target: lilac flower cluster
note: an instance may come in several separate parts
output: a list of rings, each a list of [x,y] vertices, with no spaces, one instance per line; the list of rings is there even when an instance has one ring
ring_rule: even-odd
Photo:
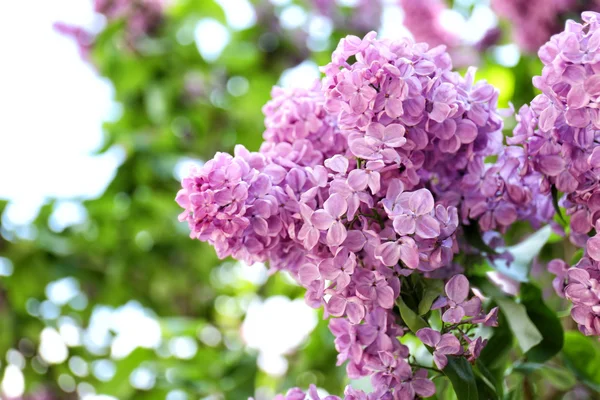
[[[416,369],[408,362],[409,352],[407,347],[399,343],[396,337],[403,335],[403,329],[390,323],[391,314],[379,309],[368,316],[364,325],[353,324],[349,319],[331,319],[330,328],[335,337],[335,347],[339,351],[338,366],[349,359],[347,371],[350,378],[358,378],[371,370],[371,379],[375,389],[371,394],[366,394],[349,386],[346,387],[344,400],[413,399],[417,396],[428,397],[435,393],[435,386],[427,377],[426,369]],[[482,323],[486,326],[497,326],[497,308],[492,309],[487,315],[482,312],[480,299],[474,296],[468,300],[469,286],[467,278],[463,275],[456,275],[447,282],[445,290],[447,296],[440,296],[432,307],[444,309],[442,321],[452,324],[443,333],[427,327],[417,330],[416,335],[424,345],[431,349],[435,366],[441,370],[448,365],[448,356],[464,356],[470,361],[477,360],[487,341],[478,337],[473,339],[461,332],[458,338],[452,331],[453,327],[465,324],[475,324]],[[297,388],[291,390],[284,396],[275,397],[280,400],[306,399],[320,399],[314,386],[310,386],[307,396],[303,391]],[[340,399],[336,396],[327,396],[323,400]],[[464,316],[470,317],[464,320]]]
[[[526,51],[531,52],[536,52],[552,35],[561,31],[566,14],[571,13],[576,13],[586,10],[598,10],[598,2],[595,0],[586,0],[582,1],[572,0],[492,0],[492,8],[499,15],[507,19],[512,23],[514,39],[519,46]]]
[[[565,31],[552,37],[539,51],[540,58],[544,64],[542,75],[534,78],[533,83],[542,93],[533,100],[530,106],[524,106],[519,112],[519,122],[509,143],[523,145],[527,155],[526,169],[542,174],[540,189],[543,193],[560,192],[565,195],[562,203],[570,216],[570,239],[574,244],[585,248],[584,256],[571,270],[563,260],[554,260],[548,266],[550,271],[556,275],[553,285],[557,292],[573,302],[572,316],[586,335],[600,335],[600,304],[597,278],[600,274],[598,243],[600,239],[593,231],[600,229],[600,149],[597,132],[600,127],[599,99],[600,95],[600,79],[597,72],[600,65],[600,14],[585,11],[582,15],[583,24],[568,21]]]
[[[287,270],[306,290],[305,300],[311,307],[324,307],[326,314],[336,317],[330,323],[341,364],[347,361],[346,371],[351,378],[371,375],[374,391],[368,399],[428,397],[435,390],[424,369],[409,363],[409,349],[398,340],[408,329],[393,310],[407,276],[417,272],[431,278],[448,279],[446,294],[435,302],[432,308],[441,310],[445,328],[441,333],[428,328],[414,333],[432,350],[437,367],[445,368],[448,354],[475,360],[486,343],[481,338],[454,332],[461,324],[495,324],[496,309],[485,315],[479,297],[468,300],[470,284],[451,261],[461,246],[455,232],[476,219],[483,230],[503,229],[519,218],[537,220],[538,193],[528,187],[527,177],[518,171],[526,159],[502,150],[502,121],[496,110],[497,91],[485,82],[474,82],[474,69],[464,78],[452,71],[451,60],[442,47],[433,48],[404,39],[399,41],[377,40],[373,32],[362,39],[352,36],[343,39],[333,54],[332,62],[323,68],[325,75],[321,86],[288,91],[274,88],[273,99],[264,108],[266,129],[261,150],[255,154],[238,145],[233,156],[221,153],[184,179],[176,200],[185,210],[179,219],[189,222],[191,237],[212,243],[220,257],[232,256],[247,262],[268,261],[272,268]],[[498,155],[498,164],[485,165],[484,157]],[[368,398],[353,391],[346,398]]]
[[[515,147],[504,149],[502,142],[502,120],[496,109],[498,91],[485,82],[474,82],[475,69],[469,69],[464,78],[451,70],[451,60],[441,46],[429,50],[421,44],[412,46],[408,43],[379,41],[379,49],[375,50],[369,44],[369,35],[362,41],[350,38],[343,41],[333,55],[333,62],[324,68],[327,75],[323,85],[328,98],[327,108],[330,113],[339,115],[339,128],[347,134],[351,155],[367,162],[367,171],[378,165],[378,174],[390,183],[396,178],[403,189],[412,190],[427,186],[442,205],[459,208],[459,220],[467,225],[469,219],[477,219],[482,230],[502,230],[518,219],[540,222],[547,220],[552,210],[549,196],[540,195],[537,183],[539,176],[524,169],[525,155],[522,149]],[[394,220],[399,219],[390,205],[395,204],[389,192],[386,196],[386,213]],[[497,155],[499,160],[493,165],[485,165],[485,157]],[[349,67],[345,61],[354,55],[358,61]],[[447,215],[452,219],[453,211]]]
[[[588,239],[583,257],[571,269],[565,261],[558,259],[552,260],[548,265],[548,270],[555,275],[553,286],[558,295],[566,298],[572,302],[571,316],[578,325],[579,330],[586,335],[600,336],[600,235],[596,234]],[[596,221],[596,231],[600,230],[600,221]]]

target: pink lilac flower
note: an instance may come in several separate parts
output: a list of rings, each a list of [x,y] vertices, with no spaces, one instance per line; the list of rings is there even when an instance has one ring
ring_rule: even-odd
[[[470,322],[478,324],[480,323],[486,326],[490,327],[494,327],[498,326],[498,307],[494,307],[486,314],[483,313],[478,316],[473,318]]]
[[[569,266],[564,260],[554,259],[548,263],[547,268],[549,272],[555,275],[555,277],[553,280],[553,287],[555,291],[560,297],[564,297],[565,283]]]
[[[398,234],[403,236],[413,234],[425,239],[433,238],[439,236],[440,232],[440,224],[432,214],[434,207],[434,200],[432,194],[426,189],[420,189],[411,193],[402,193],[396,201],[398,208],[388,215],[393,219],[393,225],[395,230]]]
[[[413,373],[410,368],[405,368],[399,372],[399,377],[402,381],[402,382],[398,391],[398,398],[403,399],[414,399],[416,394],[421,397],[431,397],[435,392],[435,386],[433,382],[427,378],[427,371],[423,369],[418,370]]]
[[[475,362],[479,357],[482,351],[485,347],[487,343],[487,339],[483,339],[480,337],[473,339],[470,338],[466,335],[463,336],[468,345],[468,356],[467,360],[470,362]]]
[[[564,31],[554,36],[541,47],[538,54],[544,66],[541,76],[534,77],[533,83],[542,93],[535,98],[529,106],[523,106],[519,112],[518,124],[509,143],[523,146],[527,158],[522,169],[541,176],[539,191],[545,194],[562,192],[564,196],[561,202],[570,218],[571,242],[577,246],[585,248],[584,257],[570,270],[563,261],[555,260],[548,265],[550,271],[556,275],[553,285],[557,292],[573,302],[572,316],[579,325],[580,330],[588,335],[599,334],[597,290],[600,254],[600,238],[593,232],[600,229],[600,187],[598,183],[599,159],[600,151],[597,144],[597,132],[600,127],[600,114],[598,110],[600,89],[596,66],[600,57],[600,14],[585,11],[582,15],[583,24],[568,20]]]
[[[289,89],[274,87],[271,93],[273,98],[263,107],[266,129],[263,135],[265,141],[260,149],[262,153],[276,152],[277,145],[288,144],[285,151],[277,154],[284,158],[294,159],[297,164],[310,166],[321,164],[327,158],[335,156],[342,157],[337,153],[342,151],[345,140],[336,128],[335,117],[324,110],[325,99],[316,82],[314,87],[307,90],[299,88]],[[299,149],[304,147],[303,154],[299,157],[291,157],[287,154],[291,145]]]
[[[435,309],[443,307],[448,307],[442,316],[442,321],[450,323],[457,323],[461,322],[462,318],[466,316],[470,317],[479,316],[481,309],[481,301],[477,296],[467,300],[470,288],[468,280],[464,275],[460,274],[454,276],[446,283],[445,287],[446,297],[441,297],[437,299],[431,309]]]
[[[347,204],[344,198],[340,194],[334,193],[323,204],[324,208],[316,211],[312,214],[311,219],[312,224],[319,230],[327,232],[326,241],[331,246],[337,246],[343,243],[347,235],[347,231],[341,219],[347,210]]]
[[[571,310],[571,315],[574,321],[578,323],[579,329],[584,335],[600,335],[600,284],[599,282],[600,276],[597,262],[589,258],[585,257],[573,268],[569,269],[567,273],[568,281],[564,293],[566,298],[573,302],[573,307]]]
[[[273,98],[265,107],[265,141],[257,153],[237,145],[233,156],[220,153],[185,178],[176,200],[184,210],[180,218],[188,222],[192,237],[211,243],[220,257],[230,256],[251,263],[257,261],[268,262],[272,269],[285,269],[306,289],[305,300],[311,307],[324,309],[333,319],[329,327],[334,334],[339,363],[346,363],[346,371],[351,380],[370,375],[374,387],[371,394],[351,393],[356,398],[410,398],[434,394],[434,386],[424,371],[408,365],[409,350],[397,339],[410,330],[393,310],[408,275],[421,273],[430,278],[447,279],[446,296],[439,298],[434,307],[445,307],[443,318],[445,322],[496,325],[496,313],[483,314],[479,298],[468,299],[469,285],[452,256],[469,244],[458,242],[456,231],[479,216],[470,212],[485,203],[492,210],[510,208],[522,219],[539,220],[537,193],[532,189],[517,190],[519,185],[530,186],[518,167],[525,163],[525,156],[513,161],[514,153],[502,153],[502,121],[496,110],[497,91],[485,82],[474,82],[474,69],[463,77],[452,70],[449,55],[441,48],[433,48],[404,39],[397,41],[377,40],[372,32],[362,39],[350,36],[341,41],[327,66],[322,84],[307,90],[273,89]],[[449,347],[460,355],[469,341],[462,341],[460,352],[448,336],[433,345],[441,366]],[[494,224],[474,222],[490,229],[506,229],[512,220],[495,216]],[[487,156],[498,156],[498,164],[483,163]],[[471,172],[474,177],[463,180]]]
[[[416,332],[416,336],[422,341],[422,343],[434,349],[433,354],[434,361],[436,365],[440,370],[445,368],[448,362],[447,355],[456,355],[462,353],[462,346],[460,342],[453,334],[449,333],[442,334],[430,328],[423,328]]]

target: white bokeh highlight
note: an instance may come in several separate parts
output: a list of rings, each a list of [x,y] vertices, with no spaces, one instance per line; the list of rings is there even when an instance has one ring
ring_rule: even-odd
[[[307,306],[302,298],[293,300],[283,296],[273,296],[265,300],[255,299],[249,305],[245,319],[242,326],[242,336],[248,348],[256,349],[259,353],[258,360],[258,366],[270,375],[279,376],[285,373],[288,365],[284,355],[289,354],[302,344],[315,327],[317,323],[317,316],[316,311]]]

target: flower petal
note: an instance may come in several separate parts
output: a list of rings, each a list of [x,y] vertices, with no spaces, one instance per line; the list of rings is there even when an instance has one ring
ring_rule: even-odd
[[[445,286],[445,291],[449,299],[459,304],[465,301],[468,295],[469,291],[469,284],[468,280],[465,276],[461,274],[457,274],[448,281]]]

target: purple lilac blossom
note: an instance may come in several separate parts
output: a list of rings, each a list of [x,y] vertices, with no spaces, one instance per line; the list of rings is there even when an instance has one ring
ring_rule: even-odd
[[[402,289],[402,279],[414,273],[447,278],[446,295],[436,302],[436,308],[444,307],[444,319],[453,323],[496,325],[496,309],[485,315],[478,297],[469,298],[470,286],[464,275],[454,275],[458,269],[452,261],[459,248],[456,233],[461,224],[480,217],[480,226],[486,230],[504,229],[515,220],[504,215],[536,219],[536,207],[531,190],[512,188],[524,178],[516,172],[512,155],[498,165],[484,165],[484,157],[500,154],[502,159],[502,121],[496,110],[497,90],[484,82],[474,82],[474,69],[464,78],[451,70],[451,60],[443,47],[433,48],[404,39],[397,41],[377,40],[373,32],[361,39],[351,35],[341,41],[327,66],[322,84],[309,89],[273,89],[273,98],[264,108],[266,130],[260,152],[253,153],[238,145],[233,156],[221,153],[184,179],[176,200],[185,210],[179,218],[188,222],[192,237],[211,243],[221,258],[229,256],[249,262],[267,261],[273,269],[286,269],[306,289],[305,300],[313,308],[323,307],[331,320],[339,364],[345,363],[348,376],[353,379],[370,375],[374,390],[369,396],[355,392],[345,398],[410,398],[433,395],[435,389],[425,370],[408,364],[409,350],[397,339],[409,331],[393,309]],[[448,350],[474,360],[485,343],[476,337],[444,337],[444,341],[431,346],[441,367]]]
[[[434,362],[439,369],[444,369],[448,362],[447,355],[456,355],[461,354],[463,349],[459,340],[451,333],[439,334],[441,333],[430,328],[423,328],[416,332],[416,336],[422,341],[422,343],[434,349],[433,354]]]
[[[540,187],[542,193],[556,192],[565,194],[562,202],[570,219],[570,240],[574,244],[585,249],[583,258],[570,270],[563,260],[553,260],[547,267],[556,277],[552,285],[558,293],[573,302],[572,316],[585,335],[600,335],[600,292],[598,282],[600,271],[600,238],[597,234],[600,230],[600,152],[598,144],[598,130],[600,126],[600,81],[598,73],[600,66],[600,14],[585,11],[582,15],[583,24],[568,20],[564,31],[554,36],[541,47],[538,54],[544,65],[541,76],[534,77],[533,83],[542,93],[519,111],[518,124],[509,143],[523,146],[527,161],[524,168],[542,176]]]

